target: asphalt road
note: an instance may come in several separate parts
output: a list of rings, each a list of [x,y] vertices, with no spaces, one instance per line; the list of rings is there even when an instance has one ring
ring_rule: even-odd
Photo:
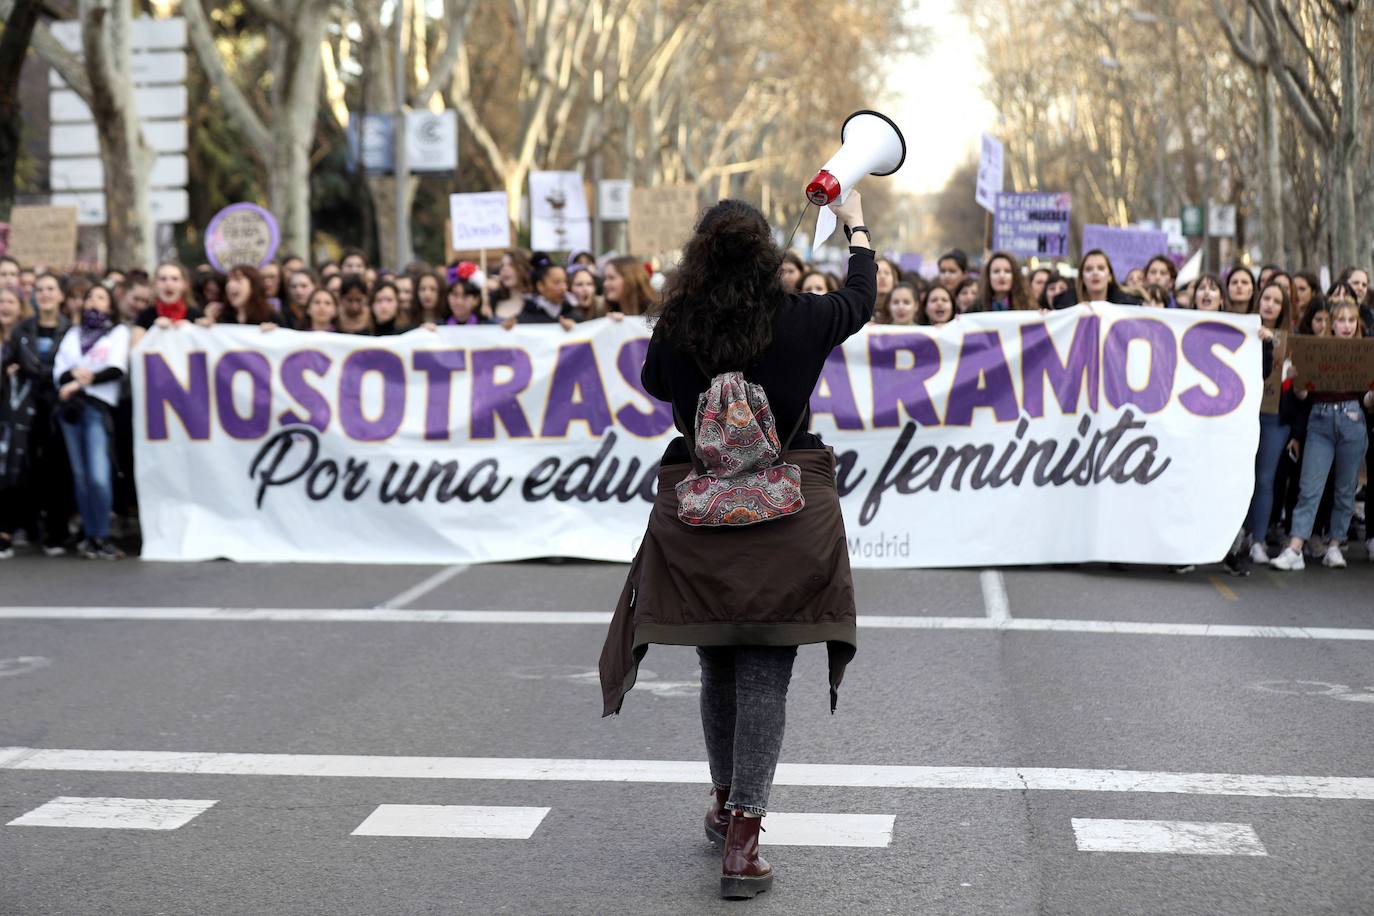
[[[775,812],[831,814],[820,837],[795,834],[779,813],[770,858],[780,875],[775,890],[748,904],[716,900],[717,860],[699,832],[706,787],[692,650],[652,647],[621,717],[602,720],[595,670],[608,613],[626,570],[611,564],[509,564],[458,570],[422,567],[103,563],[23,557],[0,564],[0,914],[685,913],[1186,914],[1374,913],[1374,565],[1356,556],[1350,569],[1232,579],[1211,568],[1182,576],[1159,570],[858,571],[861,648],[830,716],[821,648],[802,649],[793,683]],[[523,838],[355,835],[382,805],[494,807],[503,826],[537,808]],[[112,826],[84,827],[49,804],[61,797],[214,801],[174,829],[140,829],[126,810]],[[1188,822],[1167,830],[1169,851],[1147,851],[1128,825],[1101,825],[1125,850],[1093,851],[1090,821]],[[865,846],[834,845],[858,822],[881,825]],[[420,832],[415,809],[402,809],[399,832]]]

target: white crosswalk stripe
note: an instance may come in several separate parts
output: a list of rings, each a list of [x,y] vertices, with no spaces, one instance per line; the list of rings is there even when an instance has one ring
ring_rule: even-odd
[[[1267,851],[1251,825],[1240,823],[1072,818],[1072,826],[1079,851],[1152,853],[1209,855],[1267,856]]]
[[[545,807],[482,806],[402,804],[385,804],[377,807],[351,834],[357,836],[414,837],[505,839],[529,839],[551,809]]]
[[[864,814],[770,812],[764,820],[764,830],[760,838],[761,845],[780,846],[866,847],[883,848],[891,846],[896,816],[890,815]]]
[[[115,797],[63,797],[56,798],[9,822],[7,826],[29,826],[139,830],[174,830],[183,826],[217,803],[216,800],[119,798]]]

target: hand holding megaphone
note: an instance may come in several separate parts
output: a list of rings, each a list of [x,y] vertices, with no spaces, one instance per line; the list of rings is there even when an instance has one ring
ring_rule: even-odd
[[[830,208],[820,210],[812,248],[819,248],[833,232],[839,212],[832,206],[837,202],[844,204],[859,181],[867,175],[886,176],[896,172],[904,162],[906,149],[903,136],[894,122],[886,116],[874,111],[863,110],[852,113],[846,120],[841,131],[842,146],[807,185],[806,194],[809,200],[818,206],[830,204]],[[857,225],[846,218],[846,224]]]
[[[853,189],[842,198],[828,205],[829,210],[833,212],[840,224],[852,227],[863,225],[862,197],[857,189]]]

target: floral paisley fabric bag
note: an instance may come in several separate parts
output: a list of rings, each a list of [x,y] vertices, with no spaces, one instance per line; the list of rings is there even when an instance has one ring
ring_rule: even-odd
[[[794,514],[805,507],[799,466],[781,461],[784,445],[779,442],[775,420],[763,386],[746,381],[739,370],[715,375],[706,391],[699,395],[691,450],[693,469],[676,487],[679,519],[687,525],[707,527],[754,525]],[[806,414],[804,409],[787,441],[789,446]]]

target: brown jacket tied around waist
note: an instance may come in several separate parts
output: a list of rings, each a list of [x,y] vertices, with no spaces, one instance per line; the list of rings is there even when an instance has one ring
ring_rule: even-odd
[[[800,467],[805,508],[795,515],[748,527],[692,527],[678,520],[675,486],[692,468],[687,463],[661,467],[657,495],[645,536],[632,565],[614,615],[599,662],[605,715],[618,713],[650,643],[695,646],[756,645],[791,646],[825,642],[828,650],[831,711],[835,707],[844,669],[856,652],[856,613],[847,546],[836,488],[834,453],[829,448],[789,450],[783,459]]]

